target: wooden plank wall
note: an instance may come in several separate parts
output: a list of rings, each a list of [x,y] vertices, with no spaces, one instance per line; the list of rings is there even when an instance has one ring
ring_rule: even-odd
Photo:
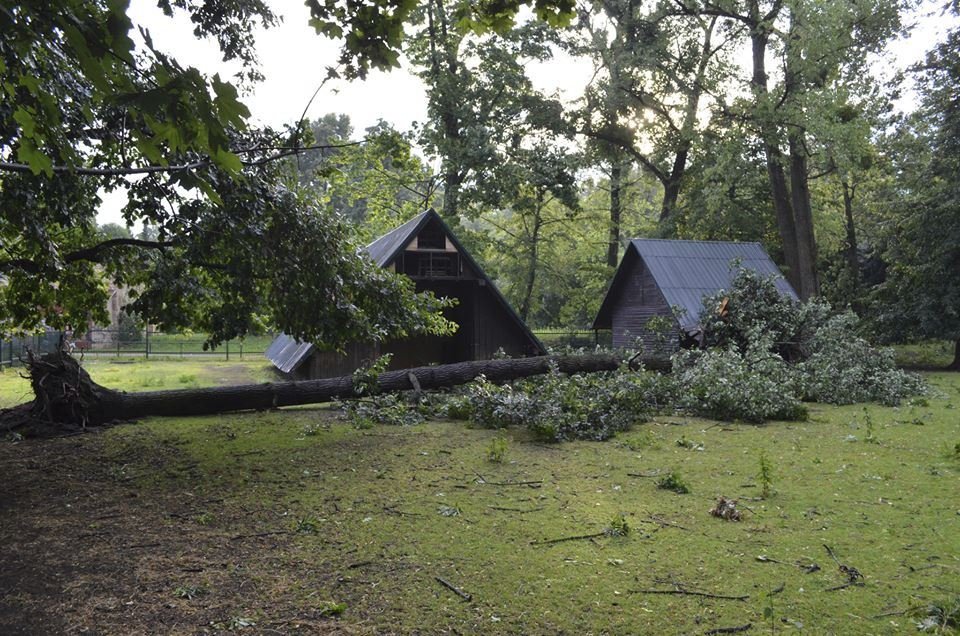
[[[645,351],[654,351],[658,344],[657,336],[646,327],[648,321],[653,317],[660,316],[672,317],[672,312],[649,271],[644,265],[642,259],[637,258],[632,264],[615,300],[612,315],[613,347],[618,348],[635,348],[638,337]],[[672,338],[673,342],[667,347],[670,352],[676,349],[676,338]]]

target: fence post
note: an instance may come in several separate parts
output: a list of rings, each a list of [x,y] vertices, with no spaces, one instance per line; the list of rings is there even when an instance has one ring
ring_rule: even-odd
[[[240,346],[239,357],[241,361],[243,358],[243,345],[241,342]]]
[[[145,329],[145,355],[146,359],[149,359],[150,352],[149,333],[149,325]]]
[[[226,343],[226,350],[225,348],[226,356],[226,360],[229,361],[230,357],[229,343],[229,339]]]
[[[181,342],[179,344],[180,354],[181,360],[183,357],[183,343]]]

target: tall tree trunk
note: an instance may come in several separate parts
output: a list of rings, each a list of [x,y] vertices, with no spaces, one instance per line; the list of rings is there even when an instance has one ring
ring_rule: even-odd
[[[703,27],[703,41],[698,62],[698,67],[691,86],[690,86],[680,131],[680,138],[670,173],[664,184],[664,192],[659,220],[660,230],[665,230],[668,222],[672,220],[676,209],[687,162],[695,134],[699,107],[703,92],[707,69],[712,55],[712,36],[718,17],[713,17],[708,24]]]
[[[955,342],[954,358],[950,365],[947,367],[949,370],[960,371],[960,337],[958,337]]]
[[[847,245],[846,254],[849,273],[854,289],[858,289],[860,282],[860,277],[858,251],[858,245],[853,210],[853,202],[855,194],[855,187],[849,185],[846,179],[842,179],[842,183],[845,218],[846,240]]]
[[[794,214],[800,283],[800,289],[797,290],[802,300],[806,300],[820,293],[816,267],[817,251],[808,181],[807,158],[806,149],[803,142],[803,133],[801,129],[789,134],[791,190],[791,201]]]
[[[786,277],[798,294],[802,294],[802,281],[795,220],[783,164],[783,157],[777,142],[777,136],[767,115],[761,115],[760,128],[766,159],[766,166],[771,189],[778,231],[782,243],[785,263],[787,268]],[[758,105],[768,98],[767,76],[765,69],[765,56],[769,38],[768,27],[760,18],[757,2],[751,4],[751,18],[754,22],[751,34],[753,74],[751,81]]]
[[[614,158],[612,162],[610,177],[610,203],[609,212],[610,216],[609,237],[607,256],[607,263],[611,268],[616,268],[619,258],[620,235],[622,210],[621,197],[622,177],[623,165],[619,158]]]
[[[538,192],[532,229],[529,235],[529,245],[527,259],[527,269],[522,300],[520,305],[519,314],[522,320],[526,322],[529,315],[538,266],[539,256],[539,242],[542,225],[543,194]]]
[[[448,29],[448,18],[442,0],[433,0],[427,4],[427,10],[430,57],[430,69],[434,91],[440,86],[455,85],[458,67],[457,46]],[[459,165],[452,159],[452,153],[448,151],[444,157],[442,170],[444,191],[442,206],[442,216],[449,221],[455,222],[459,215],[460,190],[463,178]],[[442,90],[437,100],[438,115],[442,125],[442,134],[449,144],[459,145],[461,134],[457,100],[460,95],[451,95],[449,89]]]
[[[34,402],[0,412],[0,429],[25,431],[40,435],[81,429],[87,426],[151,416],[193,416],[245,410],[261,410],[294,405],[313,404],[358,397],[352,376],[306,381],[137,393],[118,392],[96,385],[75,359],[66,354],[53,353],[35,361],[30,367],[31,381],[37,397]],[[378,376],[377,389],[379,393],[447,387],[468,383],[482,374],[492,382],[504,382],[515,379],[549,373],[553,365],[565,374],[611,371],[620,367],[622,359],[615,355],[590,355],[586,356],[553,356],[466,362],[384,372]],[[652,359],[643,361],[647,369],[668,371],[671,365],[669,360]]]
[[[459,204],[461,179],[459,174],[452,168],[444,173],[443,181],[444,187],[442,209],[441,214],[447,222],[455,224],[459,216]]]
[[[665,233],[667,224],[673,219],[679,197],[683,175],[685,171],[685,166],[688,154],[689,147],[682,148],[676,153],[674,163],[670,175],[663,184],[664,192],[662,200],[661,209],[658,223],[661,231]]]

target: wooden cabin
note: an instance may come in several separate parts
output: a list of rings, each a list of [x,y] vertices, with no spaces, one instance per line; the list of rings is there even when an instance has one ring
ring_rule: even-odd
[[[647,326],[653,317],[665,317],[672,325],[666,334],[666,352],[672,352],[686,339],[694,338],[700,333],[700,317],[704,298],[730,288],[740,268],[745,268],[764,276],[773,276],[779,292],[797,300],[797,294],[759,243],[650,239],[631,239],[592,327],[612,330],[613,347],[635,348],[638,338],[647,352],[663,345],[656,332]]]
[[[311,379],[349,375],[357,368],[387,353],[392,354],[390,368],[398,369],[492,358],[499,350],[513,357],[544,355],[545,349],[436,212],[430,209],[366,246],[370,257],[379,265],[410,277],[415,283],[416,291],[431,291],[438,297],[457,298],[457,305],[445,311],[445,315],[459,326],[456,333],[448,337],[420,336],[380,343],[354,343],[347,346],[345,354],[323,350],[310,343],[300,342],[284,334],[277,337],[265,354],[281,372],[298,379]]]

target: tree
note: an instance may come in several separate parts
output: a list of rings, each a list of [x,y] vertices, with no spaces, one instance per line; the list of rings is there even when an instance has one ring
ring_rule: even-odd
[[[500,166],[492,175],[498,186],[489,202],[504,209],[494,220],[490,215],[482,216],[498,230],[499,238],[496,249],[500,256],[499,273],[507,275],[506,293],[515,304],[522,320],[526,321],[531,315],[534,304],[534,296],[543,259],[542,250],[550,240],[550,232],[563,234],[563,227],[571,224],[579,207],[578,195],[575,179],[575,160],[564,151],[541,139],[536,139],[527,147],[510,148],[508,161]]]
[[[898,184],[900,216],[886,238],[885,260],[887,264],[887,279],[876,292],[875,322],[888,337],[898,340],[922,338],[948,338],[955,341],[955,353],[950,368],[960,371],[960,220],[960,70],[960,28],[954,28],[943,42],[936,46],[917,70],[923,107],[905,123],[901,134],[914,149],[930,148],[926,157],[917,152],[911,156],[904,156],[898,167],[902,178]],[[954,2],[953,13],[960,13],[960,9]]]
[[[436,182],[423,162],[415,153],[408,135],[398,131],[383,120],[366,129],[362,142],[342,143],[338,147],[314,156],[307,162],[297,161],[296,166],[300,181],[317,194],[321,205],[329,206],[355,223],[359,234],[367,241],[372,240],[416,215],[431,205],[435,196]],[[349,130],[346,136],[327,136],[328,141],[349,142]],[[327,124],[313,123],[314,134],[323,133],[320,127]],[[332,116],[328,115],[322,122],[328,122]]]
[[[440,160],[441,214],[454,224],[471,201],[489,196],[483,189],[496,188],[496,184],[482,176],[493,171],[503,160],[503,149],[510,144],[525,116],[533,88],[525,72],[526,63],[549,56],[545,29],[542,24],[531,23],[493,35],[475,36],[458,27],[458,22],[471,11],[471,4],[458,0],[430,0],[415,13],[418,28],[410,37],[409,54],[418,74],[427,86],[428,118],[419,132],[419,142],[426,152]]]
[[[892,0],[864,3],[848,0],[826,4],[809,0],[739,0],[731,3],[709,0],[690,2],[677,1],[682,11],[694,15],[715,16],[744,30],[751,52],[750,76],[746,83],[751,97],[721,106],[736,116],[749,118],[763,146],[774,210],[787,268],[787,277],[803,299],[817,295],[819,288],[816,266],[817,248],[809,186],[811,147],[826,130],[816,128],[822,117],[845,91],[837,90],[849,77],[869,78],[867,66],[868,54],[877,51],[899,28],[900,1]],[[771,73],[766,64],[772,53],[783,72]]]
[[[574,52],[592,57],[597,70],[594,83],[586,90],[583,108],[574,115],[574,128],[589,139],[600,154],[609,160],[612,192],[618,192],[616,185],[623,168],[625,155],[656,177],[662,187],[660,222],[664,232],[673,220],[691,153],[699,136],[702,100],[722,84],[727,71],[721,54],[729,39],[717,35],[717,17],[677,11],[673,2],[640,3],[615,0],[595,3],[591,11],[581,11],[577,27],[580,35],[567,44]],[[611,240],[608,259],[615,267],[614,238],[618,209],[611,205]]]

